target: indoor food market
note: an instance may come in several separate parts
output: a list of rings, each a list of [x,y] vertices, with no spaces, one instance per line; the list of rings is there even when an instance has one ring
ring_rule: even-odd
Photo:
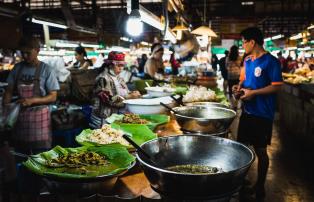
[[[220,202],[314,202],[314,98],[314,0],[0,0],[0,202]]]

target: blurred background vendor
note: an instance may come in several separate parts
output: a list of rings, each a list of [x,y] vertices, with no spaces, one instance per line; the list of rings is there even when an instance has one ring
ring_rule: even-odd
[[[104,69],[96,79],[96,85],[94,90],[93,105],[93,110],[91,118],[91,122],[90,126],[93,128],[99,128],[105,123],[104,119],[108,117],[113,113],[118,113],[120,109],[124,107],[123,100],[126,99],[132,99],[140,97],[140,93],[137,91],[129,91],[129,90],[125,82],[119,75],[123,69],[125,65],[125,54],[113,51],[109,53],[108,58],[105,62],[103,66]]]
[[[160,43],[156,43],[152,45],[151,50],[151,57],[146,61],[144,69],[146,79],[156,79],[160,78],[160,75],[162,75],[164,71],[164,67],[162,59],[164,53],[164,49]]]
[[[21,62],[15,65],[8,78],[7,81],[9,85],[5,92],[3,103],[5,105],[9,104],[11,101],[13,93],[16,92],[18,96],[18,101],[21,105],[21,109],[18,118],[14,132],[13,139],[15,148],[21,152],[26,154],[37,153],[50,148],[51,146],[51,134],[50,113],[48,105],[56,101],[59,84],[56,76],[52,68],[45,63],[38,60],[38,55],[40,47],[39,42],[34,38],[23,38],[20,43],[20,48],[24,61]]]
[[[73,65],[72,68],[79,69],[88,69],[89,66],[93,66],[92,61],[87,58],[87,54],[85,50],[82,46],[79,46],[75,48],[75,57],[76,61]]]

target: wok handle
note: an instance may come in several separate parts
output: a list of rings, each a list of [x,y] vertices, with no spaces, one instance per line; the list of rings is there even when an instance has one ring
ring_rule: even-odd
[[[177,113],[177,112],[165,104],[161,102],[160,101],[160,105],[161,105],[167,109],[173,112],[173,113]]]
[[[182,102],[182,94],[178,100],[174,95],[169,96],[178,104],[184,106],[186,105]]]
[[[124,133],[122,137],[127,141],[133,146],[141,153],[146,157],[146,158],[151,159],[150,155],[149,155],[138,145],[128,136],[125,134]]]

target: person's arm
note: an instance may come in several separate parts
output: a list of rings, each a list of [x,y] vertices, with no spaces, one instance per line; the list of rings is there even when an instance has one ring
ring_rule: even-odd
[[[155,69],[154,64],[150,61],[152,60],[147,60],[146,64],[145,65],[146,73],[152,77],[153,79],[154,77],[156,72]]]
[[[242,88],[240,89],[244,91],[244,95],[240,97],[240,98],[244,100],[248,100],[257,95],[273,94],[278,92],[281,88],[281,85],[269,85],[265,87],[260,89],[253,90]]]
[[[84,66],[82,66],[78,69],[88,69],[89,65],[89,62],[87,61],[85,61],[83,65]]]
[[[55,102],[57,98],[57,91],[50,91],[46,96],[42,97],[37,97],[21,99],[18,102],[23,106],[41,105],[48,104]]]

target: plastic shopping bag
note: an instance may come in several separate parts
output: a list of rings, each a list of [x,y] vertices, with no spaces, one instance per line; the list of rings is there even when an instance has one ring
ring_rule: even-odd
[[[2,120],[1,128],[10,129],[14,128],[15,124],[17,121],[19,114],[20,110],[20,106],[21,107],[19,103],[11,103],[5,106],[2,114],[0,119]]]

